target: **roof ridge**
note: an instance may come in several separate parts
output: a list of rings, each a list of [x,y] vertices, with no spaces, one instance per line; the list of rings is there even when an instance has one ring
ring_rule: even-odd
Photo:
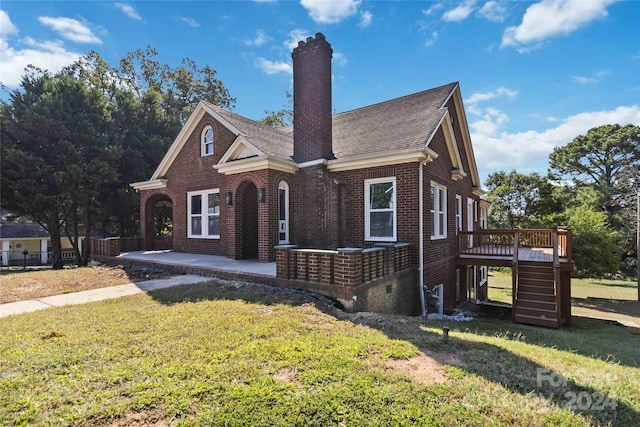
[[[445,87],[450,86],[456,87],[460,82],[450,82],[450,83],[439,86],[421,91],[401,96],[387,100],[372,104],[356,108],[342,112],[333,114],[332,116],[335,117],[356,111],[365,109],[390,103],[399,101],[399,100],[434,91],[441,89]]]

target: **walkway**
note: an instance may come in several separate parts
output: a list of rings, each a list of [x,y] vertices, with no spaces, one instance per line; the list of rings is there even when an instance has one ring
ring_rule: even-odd
[[[132,295],[181,285],[194,284],[208,281],[212,278],[196,275],[181,275],[165,279],[153,280],[136,283],[132,283],[65,294],[3,304],[0,304],[0,318],[19,314],[28,313],[52,307],[58,307],[68,305],[75,305]]]

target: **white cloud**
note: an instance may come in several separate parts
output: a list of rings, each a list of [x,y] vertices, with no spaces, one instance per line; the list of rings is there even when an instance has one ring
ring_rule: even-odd
[[[270,40],[271,40],[271,37],[267,36],[265,32],[262,30],[257,30],[256,33],[255,37],[251,39],[247,39],[244,43],[249,46],[261,46]]]
[[[476,0],[466,0],[465,2],[460,4],[455,8],[448,11],[443,14],[442,19],[448,22],[456,22],[465,20],[473,11],[475,7]]]
[[[198,28],[200,25],[201,24],[197,21],[191,18],[179,16],[178,18],[182,21],[189,25],[190,27],[194,28]]]
[[[464,101],[466,105],[472,106],[478,103],[483,102],[499,97],[515,98],[518,94],[518,92],[504,87],[500,87],[495,90],[486,92],[479,92],[472,94],[469,98]]]
[[[560,35],[566,35],[586,25],[592,21],[607,16],[606,8],[617,0],[544,0],[528,7],[519,26],[508,27],[503,34],[501,47],[516,46],[539,43],[549,38]]]
[[[333,55],[333,61],[339,65],[341,66],[345,66],[348,62],[348,61],[346,57],[343,53],[339,52],[334,52]]]
[[[361,3],[361,0],[343,0],[339,1],[321,0],[300,0],[301,5],[307,10],[310,16],[316,23],[327,24],[337,23],[356,14]]]
[[[114,3],[114,6],[121,11],[130,18],[136,20],[142,20],[141,16],[137,13],[137,12],[131,5],[124,3]]]
[[[102,41],[84,24],[72,18],[60,17],[53,17],[43,16],[38,18],[41,23],[52,28],[53,30],[57,32],[63,37],[69,40],[79,43],[91,43],[102,44]]]
[[[4,40],[0,39],[0,56],[2,59],[2,65],[0,68],[0,82],[8,87],[13,88],[18,87],[25,69],[29,65],[33,65],[39,68],[45,69],[53,73],[60,71],[61,69],[79,59],[82,54],[66,50],[61,41],[48,41],[40,43],[27,36],[22,42],[28,47],[23,49],[19,49],[9,46]]]
[[[495,22],[503,22],[506,16],[507,11],[504,5],[496,1],[487,1],[478,12],[479,16],[487,20]]]
[[[429,34],[428,34],[424,42],[425,46],[430,47],[434,45],[438,39],[438,35],[437,31],[433,31]]]
[[[557,126],[543,131],[527,131],[515,133],[509,133],[503,130],[503,126],[509,121],[507,115],[495,109],[487,109],[485,113],[480,119],[469,124],[477,163],[482,166],[483,173],[488,174],[496,171],[517,169],[521,173],[537,172],[542,174],[546,173],[548,166],[548,157],[555,147],[564,146],[580,135],[584,135],[589,129],[606,124],[618,123],[622,125],[630,123],[640,125],[640,105],[635,105],[618,107],[612,110],[588,112],[576,114],[559,121]]]
[[[434,3],[432,6],[427,9],[423,10],[423,14],[427,15],[427,16],[431,15],[444,7],[444,4],[442,3]]]
[[[597,83],[602,80],[603,77],[609,74],[609,71],[600,71],[591,76],[571,76],[571,79],[575,82],[581,84],[593,84]]]
[[[371,23],[373,18],[373,14],[369,11],[365,11],[360,14],[361,20],[359,26],[363,28],[364,28],[368,27]]]
[[[18,29],[11,21],[9,16],[7,12],[0,10],[0,34],[1,36],[14,34],[18,33]]]
[[[289,38],[284,43],[289,51],[293,50],[294,48],[298,46],[299,41],[306,41],[308,37],[312,37],[312,35],[305,30],[301,29],[294,29],[288,33]]]
[[[292,64],[285,62],[279,62],[271,61],[261,57],[259,57],[256,62],[256,66],[266,74],[271,75],[280,73],[293,74]]]

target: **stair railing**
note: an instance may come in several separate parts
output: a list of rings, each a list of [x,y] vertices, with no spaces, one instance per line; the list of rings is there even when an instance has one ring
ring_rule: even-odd
[[[552,233],[553,253],[553,264],[554,286],[555,296],[556,310],[556,314],[558,325],[560,325],[561,313],[561,291],[560,287],[561,285],[559,252],[558,241],[558,229],[554,229]]]
[[[513,254],[512,265],[512,318],[515,323],[516,315],[517,297],[519,269],[518,259],[519,257],[519,242],[520,238],[518,229],[515,229],[514,232]]]

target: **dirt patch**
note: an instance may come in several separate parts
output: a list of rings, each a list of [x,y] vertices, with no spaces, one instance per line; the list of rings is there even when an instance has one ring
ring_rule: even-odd
[[[148,280],[154,280],[169,277],[171,273],[155,268],[119,266],[87,266],[89,267],[65,268],[60,270],[42,269],[35,271],[28,271],[16,270],[4,271],[0,278],[0,304],[69,293]]]
[[[296,369],[292,368],[285,368],[273,375],[273,378],[279,381],[294,385],[301,385],[298,377],[298,373]]]
[[[429,385],[447,382],[446,372],[441,363],[423,352],[418,355],[409,359],[390,360],[385,363],[385,367],[398,375],[406,376],[416,383],[423,385]]]
[[[138,413],[131,413],[112,421],[112,422],[106,425],[109,427],[165,427],[170,425],[170,422],[160,418],[158,414],[147,412],[142,412]]]

